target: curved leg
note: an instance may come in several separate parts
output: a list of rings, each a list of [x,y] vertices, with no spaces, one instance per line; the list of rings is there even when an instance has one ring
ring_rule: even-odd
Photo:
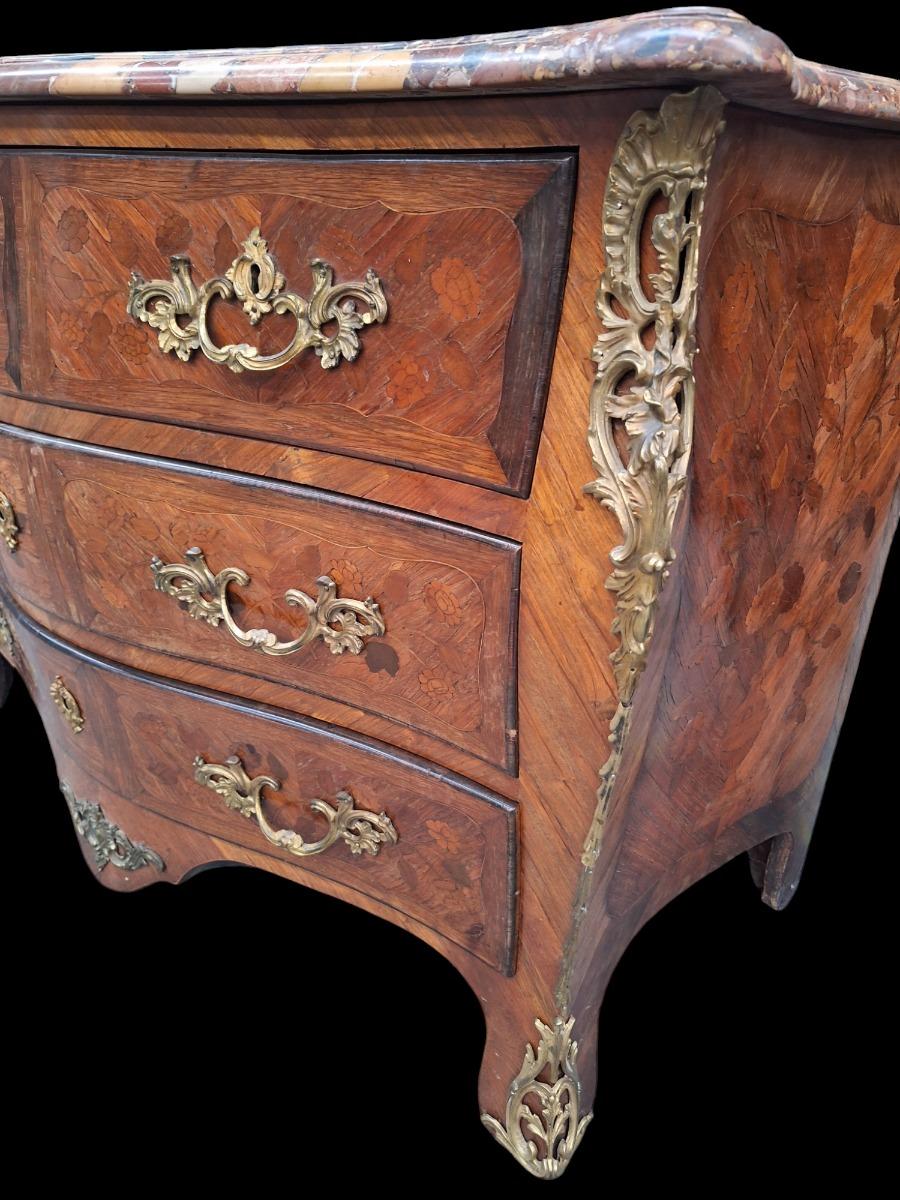
[[[510,979],[508,988],[486,1000],[481,996],[488,1030],[479,1084],[482,1124],[527,1172],[540,1179],[556,1178],[563,1173],[590,1123],[593,1086],[587,1087],[581,1077],[582,1066],[596,1055],[597,1013],[558,1015],[549,999],[539,1000],[534,993]]]
[[[777,911],[783,910],[795,894],[804,866],[825,787],[834,741],[832,737],[832,743],[812,773],[796,791],[774,806],[770,827],[778,831],[747,850],[752,879],[760,891],[763,902]]]
[[[795,894],[805,862],[818,808],[818,801],[809,812],[803,813],[792,828],[773,837],[748,851],[751,873],[755,884],[760,889],[762,901],[777,911],[783,910]]]

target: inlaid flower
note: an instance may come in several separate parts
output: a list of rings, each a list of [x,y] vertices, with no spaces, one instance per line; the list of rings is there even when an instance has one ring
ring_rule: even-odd
[[[96,364],[96,360],[107,350],[112,329],[112,324],[104,311],[94,312],[90,319],[81,349],[84,354]]]
[[[70,253],[77,253],[83,249],[89,239],[90,229],[85,211],[70,205],[62,214],[57,223],[57,229],[60,239],[60,245],[62,249]]]
[[[182,214],[172,213],[158,229],[155,240],[161,254],[169,256],[185,252],[192,237],[192,228],[188,220]]]
[[[426,820],[425,824],[430,835],[441,850],[454,855],[459,853],[460,847],[460,839],[458,833],[445,822],[437,820]]]
[[[80,299],[84,292],[84,285],[82,279],[74,272],[61,259],[55,258],[51,260],[48,272],[62,296],[69,301],[74,301]]]
[[[458,856],[449,855],[443,858],[439,864],[434,864],[429,876],[430,894],[438,903],[450,908],[464,911],[470,908],[475,898],[475,886],[479,880],[480,869],[476,861],[465,861]]]
[[[133,323],[122,323],[118,328],[115,345],[122,357],[134,366],[138,366],[149,353],[150,349],[149,341],[143,328]]]
[[[453,698],[455,694],[455,678],[447,668],[440,667],[428,669],[419,673],[418,678],[419,687],[429,703],[438,704]]]
[[[462,622],[462,608],[455,594],[444,585],[434,580],[425,590],[425,599],[428,606],[445,624],[451,627],[457,627]]]
[[[68,312],[64,310],[56,319],[56,326],[60,340],[66,348],[77,351],[81,348],[85,338],[85,331],[81,324]]]
[[[363,590],[363,579],[359,568],[351,561],[345,558],[332,560],[328,573],[335,582],[340,593],[346,595],[360,595]]]
[[[852,362],[858,348],[856,343],[850,335],[845,335],[835,342],[832,354],[832,374],[837,374],[847,369]]]
[[[421,400],[430,393],[434,385],[434,379],[427,359],[423,357],[416,357],[410,354],[403,354],[391,367],[386,388],[387,395],[398,405],[405,407],[413,404]]]
[[[466,321],[475,317],[480,309],[480,287],[473,271],[461,258],[445,258],[431,275],[431,285],[438,297],[441,309],[456,321]]]

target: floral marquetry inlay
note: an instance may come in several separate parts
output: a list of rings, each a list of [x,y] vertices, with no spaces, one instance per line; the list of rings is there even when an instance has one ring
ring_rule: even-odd
[[[70,253],[79,253],[89,241],[90,229],[86,215],[83,210],[70,205],[61,216],[57,224],[61,248]]]
[[[472,319],[477,316],[480,309],[481,290],[476,275],[468,265],[460,258],[445,258],[431,275],[431,285],[438,296],[441,309],[455,321],[460,322]]]
[[[426,699],[426,703],[437,705],[454,697],[457,683],[457,676],[446,667],[434,667],[420,672],[418,678],[420,688]]]
[[[192,227],[189,221],[181,215],[174,213],[167,217],[157,231],[155,239],[155,243],[161,254],[169,256],[185,252],[191,240],[193,233]]]
[[[457,627],[462,622],[462,606],[455,593],[448,587],[434,580],[425,590],[425,598],[427,606],[441,622],[450,627]]]
[[[434,387],[434,373],[426,358],[404,353],[390,368],[385,389],[386,393],[397,407],[405,407],[417,403],[430,394]]]

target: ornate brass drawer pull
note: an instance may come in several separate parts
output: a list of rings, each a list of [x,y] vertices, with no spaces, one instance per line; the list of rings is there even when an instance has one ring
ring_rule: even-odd
[[[13,506],[6,494],[0,491],[0,537],[5,541],[11,553],[16,551],[18,544],[18,535],[20,530],[15,518]]]
[[[347,650],[358,655],[363,648],[363,639],[384,634],[385,626],[378,604],[370,596],[363,601],[339,598],[335,581],[327,575],[317,578],[318,593],[315,599],[299,589],[290,589],[284,594],[287,604],[303,609],[307,616],[307,625],[300,636],[288,642],[281,642],[267,629],[241,630],[229,611],[227,591],[229,583],[247,587],[251,579],[241,568],[227,567],[213,576],[200,549],[192,548],[185,552],[186,563],[165,564],[155,555],[150,562],[156,589],[185,604],[189,616],[215,626],[223,622],[231,635],[243,646],[273,656],[290,655],[303,648],[319,637],[327,644],[333,654],[340,654]]]
[[[337,367],[342,357],[352,362],[360,351],[358,332],[364,325],[384,322],[388,309],[381,282],[370,268],[364,282],[333,283],[333,267],[317,258],[312,261],[313,289],[309,299],[284,289],[286,283],[257,227],[242,244],[244,252],[233,261],[226,274],[204,282],[197,290],[191,279],[191,259],[180,254],[171,258],[172,280],[145,280],[134,273],[130,280],[126,313],[158,330],[158,343],[163,352],[173,351],[185,363],[197,348],[212,361],[225,364],[234,372],[278,369],[312,347],[324,368]],[[265,355],[246,343],[217,346],[211,338],[206,324],[208,307],[215,297],[240,301],[253,326],[267,313],[293,314],[298,324],[291,343],[277,354]],[[333,335],[326,334],[322,328],[332,323],[337,326]],[[366,311],[357,312],[356,300],[367,306]]]
[[[262,791],[265,786],[278,791],[281,785],[270,777],[261,775],[252,780],[247,774],[239,757],[229,757],[224,764],[210,764],[199,756],[193,762],[196,782],[208,787],[223,798],[227,806],[249,819],[255,818],[265,838],[274,845],[302,858],[322,853],[341,838],[355,856],[365,852],[375,856],[384,843],[396,844],[398,835],[389,817],[383,811],[379,814],[355,808],[353,797],[343,789],[336,794],[337,808],[322,799],[311,799],[310,807],[327,818],[329,831],[317,842],[305,842],[301,835],[291,830],[275,830],[267,823],[262,806]]]

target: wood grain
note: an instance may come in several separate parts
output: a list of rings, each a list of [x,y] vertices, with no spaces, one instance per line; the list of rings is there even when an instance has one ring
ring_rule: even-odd
[[[574,960],[572,993],[584,1109],[592,1105],[597,1079],[597,1013],[609,975],[634,933],[668,900],[731,857],[752,849],[769,900],[781,904],[795,886],[897,515],[897,153],[892,135],[761,114],[730,104],[710,176],[701,243],[696,410],[691,476],[674,538],[678,554],[667,584]],[[613,597],[602,585],[621,532],[613,517],[581,491],[594,474],[585,439],[597,322],[593,299],[603,265],[601,208],[613,147],[633,111],[658,109],[664,90],[596,94],[340,104],[284,105],[10,106],[0,108],[0,128],[11,146],[201,152],[476,154],[577,149],[578,171],[562,309],[531,491],[526,499],[392,464],[350,459],[332,450],[277,445],[261,436],[171,428],[164,418],[133,420],[125,412],[94,414],[4,388],[0,413],[20,427],[328,490],[454,521],[522,545],[518,644],[519,778],[433,739],[424,754],[439,773],[449,766],[517,801],[521,830],[516,971],[508,978],[451,940],[433,941],[468,979],[486,1012],[487,1040],[480,1083],[482,1110],[501,1117],[526,1046],[536,1044],[534,1020],[552,1021],[565,950],[616,692],[608,656],[615,646]],[[211,662],[176,667],[190,685],[228,690],[219,666]],[[349,703],[328,720],[389,740]],[[209,855],[209,833],[184,830],[185,863]],[[103,653],[70,619],[58,632]],[[157,467],[131,487],[145,497],[161,476]],[[130,664],[165,673],[155,650]],[[27,492],[40,454],[18,468]],[[419,735],[394,724],[396,745]],[[289,708],[281,693],[265,691],[270,703]],[[21,275],[25,240],[14,234]],[[62,541],[54,511],[48,536]]]
[[[617,795],[575,974],[588,1040],[608,974],[636,930],[673,895],[742,850],[750,850],[765,902],[783,908],[797,885],[899,510],[900,425],[898,344],[900,233],[895,199],[900,193],[900,159],[877,134],[851,140],[826,129],[809,131],[780,118],[767,123],[731,113],[710,176],[698,323],[697,394],[689,508],[683,523],[674,594],[665,599],[666,623],[652,653],[655,675],[639,693],[639,709]],[[587,1041],[588,1087],[593,1087],[594,1052]]]
[[[10,590],[41,613],[45,625],[64,619],[99,636],[168,654],[167,673],[180,679],[184,663],[214,664],[232,671],[227,691],[265,701],[267,681],[330,699],[418,731],[424,748],[433,740],[448,743],[516,774],[516,638],[519,562],[518,544],[433,520],[324,493],[106,451],[99,452],[5,427],[0,430],[0,479],[8,478],[25,522],[21,550],[0,564]],[[190,619],[174,599],[154,589],[151,559],[179,565],[193,546],[201,548],[213,573],[235,566],[250,574],[250,586],[229,588],[229,605],[240,627],[277,630],[283,641],[296,636],[305,623],[283,600],[290,587],[315,595],[315,579],[329,574],[343,599],[376,599],[388,626],[384,636],[368,639],[361,654],[334,655],[321,640],[288,657],[269,657],[237,644],[223,628]],[[62,524],[48,529],[35,517],[49,505],[59,513]]]
[[[358,156],[218,158],[159,156],[28,155],[9,166],[17,181],[16,221],[33,267],[22,281],[22,386],[25,392],[82,406],[381,460],[524,494],[529,488],[546,392],[567,249],[574,162],[571,155],[362,158]],[[234,373],[196,352],[188,364],[159,350],[154,332],[123,312],[132,272],[146,279],[170,279],[170,255],[189,255],[196,285],[225,273],[253,228],[260,228],[291,291],[309,293],[311,259],[331,263],[337,281],[363,280],[372,266],[388,296],[388,322],[362,331],[360,359],[325,372],[312,351],[278,371]],[[210,308],[210,334],[219,345],[248,342],[270,355],[289,343],[293,318],[270,313],[254,328],[238,304],[216,303]]]
[[[8,159],[0,162],[0,388],[18,388],[21,383],[18,364],[18,286],[12,201],[10,186],[11,174]]]
[[[498,969],[510,973],[515,959],[516,805],[378,744],[352,739],[333,728],[210,694],[189,693],[170,683],[71,650],[11,610],[14,635],[28,664],[28,683],[57,757],[76,762],[83,783],[81,799],[94,802],[96,787],[105,788],[135,806],[126,831],[133,841],[146,841],[143,814],[146,810],[207,834],[217,843],[232,842],[263,858],[280,860],[298,880],[314,888],[322,875],[351,890],[362,907],[368,896],[437,932]],[[326,852],[297,861],[289,852],[270,846],[255,823],[227,808],[220,797],[195,781],[192,763],[197,754],[216,764],[238,754],[250,776],[267,775],[282,783],[281,791],[266,791],[267,818],[273,827],[294,829],[311,842],[322,836],[325,820],[309,811],[309,800],[318,797],[332,801],[339,790],[351,791],[357,807],[388,814],[398,833],[397,845],[383,846],[377,855],[353,855],[340,840]],[[85,718],[83,731],[74,735],[49,697],[50,682],[59,675],[70,684]],[[154,870],[133,873],[130,884],[139,887],[156,880]],[[199,865],[177,855],[176,871]]]

